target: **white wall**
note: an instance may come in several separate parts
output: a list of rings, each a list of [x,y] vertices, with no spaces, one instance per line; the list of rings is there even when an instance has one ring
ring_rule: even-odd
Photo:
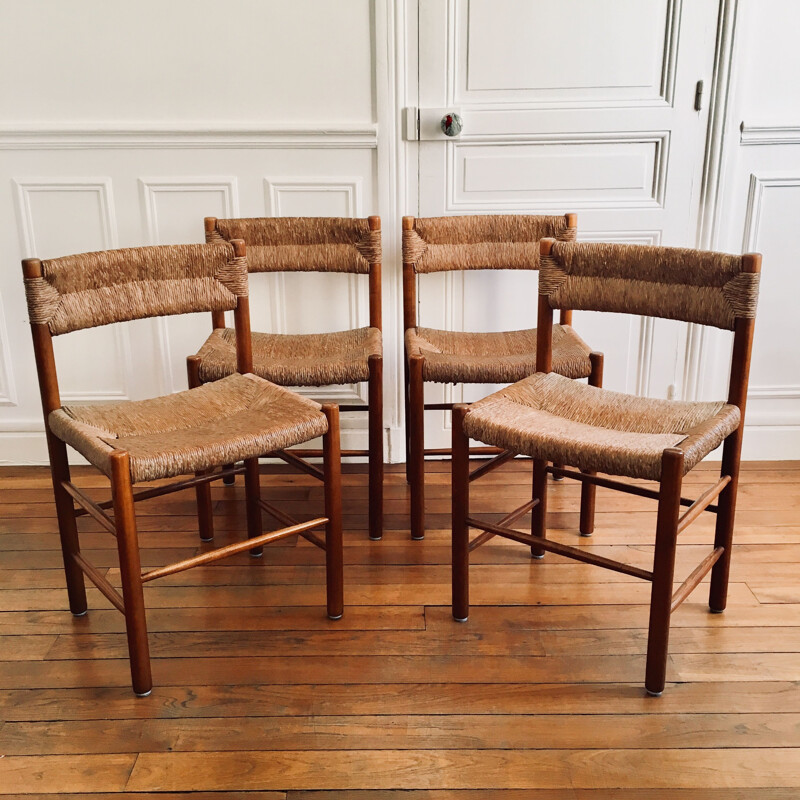
[[[402,106],[418,105],[417,0],[228,0],[224,3],[196,0],[113,2],[106,0],[0,0],[0,213],[8,221],[0,236],[4,258],[0,278],[0,463],[45,463],[41,416],[18,260],[108,247],[201,240],[203,215],[324,214],[381,214],[384,232],[384,301],[387,458],[402,461],[398,224],[401,213],[417,213],[418,145],[403,142],[399,134]],[[792,224],[800,211],[800,111],[797,94],[800,60],[792,37],[800,22],[800,6],[791,0],[737,0],[724,0],[716,80],[707,83],[707,99],[717,96],[699,221],[700,243],[736,252],[752,247],[764,251],[764,289],[757,334],[747,451],[752,458],[800,458],[800,371],[793,343],[799,338]],[[206,337],[208,318],[140,322],[61,337],[57,344],[63,395],[71,401],[136,398],[185,387],[184,358]],[[367,321],[362,285],[348,279],[324,287],[326,302],[309,305],[304,282],[257,277],[252,282],[254,327],[269,330],[331,329]],[[718,394],[727,358],[726,337],[690,335],[686,347],[701,355],[685,361],[701,365],[687,380],[691,396]],[[363,421],[355,417],[345,432],[345,447],[361,446],[367,440]],[[341,387],[340,397],[351,397],[354,387]],[[334,313],[330,291],[341,301]]]
[[[395,65],[386,56],[394,24],[385,4],[363,0],[229,0],[222,4],[205,0],[110,2],[103,0],[0,0],[0,214],[8,221],[1,236],[5,263],[0,280],[0,463],[44,462],[42,421],[18,260],[31,254],[42,258],[108,247],[203,241],[203,216],[324,215],[383,215],[390,243],[396,214],[392,187],[394,97],[389,81]],[[64,336],[55,341],[63,398],[70,401],[135,399],[185,388],[185,355],[195,351],[209,331],[209,314],[138,322]],[[256,277],[251,281],[253,329],[291,332],[338,329],[367,324],[366,279],[335,276]],[[387,374],[396,373],[396,349],[392,249],[387,250]],[[366,415],[346,416],[344,447],[366,446]],[[389,393],[386,426],[398,432],[397,401]],[[339,387],[335,397],[353,400],[360,387]]]

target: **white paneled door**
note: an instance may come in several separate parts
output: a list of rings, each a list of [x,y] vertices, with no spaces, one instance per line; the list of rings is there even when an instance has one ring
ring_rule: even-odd
[[[709,105],[698,84],[711,87],[718,8],[717,0],[562,0],[556,4],[524,0],[419,0],[419,215],[578,212],[579,239],[695,246]],[[687,325],[577,312],[574,325],[594,348],[607,353],[605,374],[608,387],[660,397],[683,397],[690,392],[685,386]],[[473,272],[426,275],[419,277],[420,323],[425,326],[471,330],[519,329],[535,326],[536,276],[510,272]],[[428,386],[427,400],[474,400],[493,387],[460,388]],[[429,414],[427,437],[431,447],[447,445],[448,416]],[[450,111],[462,116],[463,131],[453,138],[443,135],[439,120]]]

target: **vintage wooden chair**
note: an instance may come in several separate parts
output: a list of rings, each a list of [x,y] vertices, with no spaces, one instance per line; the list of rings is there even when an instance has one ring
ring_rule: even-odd
[[[87,613],[84,574],[125,617],[133,687],[137,695],[147,695],[152,687],[143,587],[149,581],[247,550],[260,556],[263,544],[299,533],[327,551],[327,615],[338,619],[343,612],[342,539],[338,408],[320,405],[252,374],[245,246],[238,240],[230,244],[147,247],[84,254],[44,261],[33,258],[22,261],[71,612],[77,616]],[[213,384],[150,400],[61,406],[51,337],[120,321],[209,310],[219,314],[232,309],[236,320],[237,373]],[[247,494],[247,539],[147,572],[141,570],[134,507],[135,502],[191,487],[196,489],[201,536],[208,539],[212,530],[210,482],[227,475],[213,467],[242,460]],[[260,499],[258,456],[304,442],[324,435],[325,516],[300,523]],[[117,538],[122,586],[121,594],[80,552],[76,518],[87,514]],[[111,480],[112,501],[95,502],[71,482],[66,445],[72,446]],[[133,493],[133,484],[193,473],[195,477]],[[277,517],[285,527],[262,534],[261,508]],[[325,526],[324,541],[311,531]]]
[[[298,335],[253,333],[253,371],[259,376],[282,386],[324,386],[332,384],[368,382],[368,404],[338,405],[341,412],[368,412],[368,450],[346,450],[342,456],[369,456],[369,538],[378,540],[383,536],[383,390],[381,318],[381,248],[380,217],[373,216],[366,219],[336,218],[297,218],[205,219],[206,242],[211,243],[243,239],[248,246],[248,266],[251,273],[300,271],[367,274],[369,282],[369,327],[335,332]],[[196,356],[198,380],[202,383],[219,380],[236,370],[234,331],[225,327],[222,313],[215,312],[212,319],[213,331]],[[305,449],[277,454],[288,462],[312,474],[319,474],[319,469],[303,458],[322,455],[319,451]]]
[[[451,383],[512,383],[532,374],[536,368],[536,329],[507,332],[480,333],[441,330],[419,327],[417,320],[417,275],[437,272],[482,269],[536,270],[539,266],[539,240],[548,235],[568,242],[576,237],[577,214],[561,216],[490,215],[425,218],[403,217],[403,301],[404,305],[407,475],[411,492],[411,535],[413,539],[424,539],[424,459],[426,455],[450,455],[450,449],[424,449],[424,410],[450,410],[452,403],[424,403],[424,382]],[[593,352],[571,327],[572,311],[564,309],[553,332],[555,371],[570,378],[588,378],[593,385],[602,385],[603,354]],[[595,487],[584,483],[581,500],[581,532],[589,536],[593,529]],[[488,471],[510,459],[512,455],[490,448],[472,448],[471,454],[494,454],[495,458],[480,469]]]
[[[603,244],[577,244],[544,239],[541,244],[537,354],[537,373],[470,406],[460,405],[453,410],[453,616],[463,622],[468,616],[468,552],[495,534],[529,545],[535,557],[551,552],[652,582],[645,686],[649,694],[658,695],[664,690],[671,614],[711,570],[710,609],[717,613],[725,609],[745,408],[761,257],[755,254],[738,256],[676,248]],[[715,326],[734,331],[732,365],[727,402],[687,402],[641,398],[580,384],[553,373],[552,310],[563,307],[645,315]],[[547,472],[658,500],[653,570],[646,570],[546,539]],[[521,516],[515,511],[497,525],[472,517],[469,512],[469,437],[533,457],[533,496],[520,510],[532,509],[531,535],[513,530],[509,521]],[[677,536],[705,510],[717,513],[714,548],[673,594],[673,579]],[[724,443],[720,479],[694,500],[681,497],[682,477],[715,448]],[[658,491],[594,475],[595,471],[660,482]],[[584,472],[547,466],[549,462],[570,464]],[[468,536],[471,527],[485,531],[470,543]]]

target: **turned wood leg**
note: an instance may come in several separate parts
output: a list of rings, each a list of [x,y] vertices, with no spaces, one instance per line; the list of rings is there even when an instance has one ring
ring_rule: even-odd
[[[547,494],[547,461],[542,459],[533,459],[532,499],[538,499],[538,503],[532,508],[531,529],[531,534],[546,539],[546,516]],[[545,551],[537,545],[531,545],[531,556],[538,559],[543,558]]]
[[[712,569],[709,599],[709,606],[712,612],[721,613],[726,609],[736,502],[738,489],[742,434],[742,425],[727,437],[724,443],[721,470],[721,475],[729,475],[732,479],[719,495],[714,547],[724,547],[724,552]]]
[[[369,441],[369,539],[380,540],[383,534],[383,489],[384,467],[383,432],[383,364],[381,356],[373,355],[369,357],[369,398],[368,419]]]
[[[424,389],[423,372],[424,358],[420,356],[412,356],[409,365],[410,396],[409,401],[410,408],[411,468],[411,538],[417,540],[423,539],[425,531],[424,494],[425,471],[424,464]]]
[[[651,597],[645,686],[648,693],[657,697],[662,693],[665,685],[675,558],[684,458],[682,451],[671,447],[663,452]]]
[[[83,616],[88,610],[84,575],[74,558],[80,551],[73,499],[63,487],[62,482],[70,482],[70,473],[66,445],[47,429],[47,439],[55,501],[70,611],[77,616]]]
[[[451,496],[452,500],[452,611],[454,619],[463,623],[467,620],[469,612],[469,529],[466,522],[469,512],[469,437],[463,432],[463,422],[468,408],[467,404],[455,404],[452,413],[452,462],[451,466],[452,482]]]
[[[152,688],[152,682],[140,560],[129,459],[128,452],[115,451],[110,454],[112,496],[118,548],[127,637],[133,690],[139,696],[148,695]]]
[[[582,483],[581,488],[580,511],[580,519],[579,528],[581,536],[589,536],[594,532],[596,486],[588,483]],[[588,381],[590,386],[602,387],[604,358],[603,353],[593,353],[589,354],[592,368]],[[585,474],[594,475],[593,471]]]
[[[259,461],[257,457],[244,460],[245,472],[246,510],[248,539],[256,538],[262,534],[262,518],[260,502],[260,476]],[[263,545],[250,549],[250,556],[259,557],[263,554]]]
[[[326,573],[327,595],[327,613],[330,619],[340,619],[343,614],[343,542],[342,519],[341,473],[339,410],[337,405],[324,405],[323,409],[328,421],[328,430],[323,438],[324,470],[324,493],[325,515],[328,519],[326,526]]]

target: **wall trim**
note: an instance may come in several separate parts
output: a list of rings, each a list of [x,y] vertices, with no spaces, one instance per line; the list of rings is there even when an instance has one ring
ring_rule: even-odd
[[[0,149],[11,150],[132,149],[177,149],[284,148],[377,148],[378,128],[377,123],[324,123],[316,125],[274,125],[251,123],[210,124],[199,122],[184,123],[168,127],[154,123],[135,125],[123,123],[116,125],[90,124],[51,126],[21,122],[17,125],[0,125]]]
[[[774,145],[791,144],[795,145],[800,144],[800,124],[780,125],[748,125],[742,121],[740,128],[740,144],[744,146]]]

